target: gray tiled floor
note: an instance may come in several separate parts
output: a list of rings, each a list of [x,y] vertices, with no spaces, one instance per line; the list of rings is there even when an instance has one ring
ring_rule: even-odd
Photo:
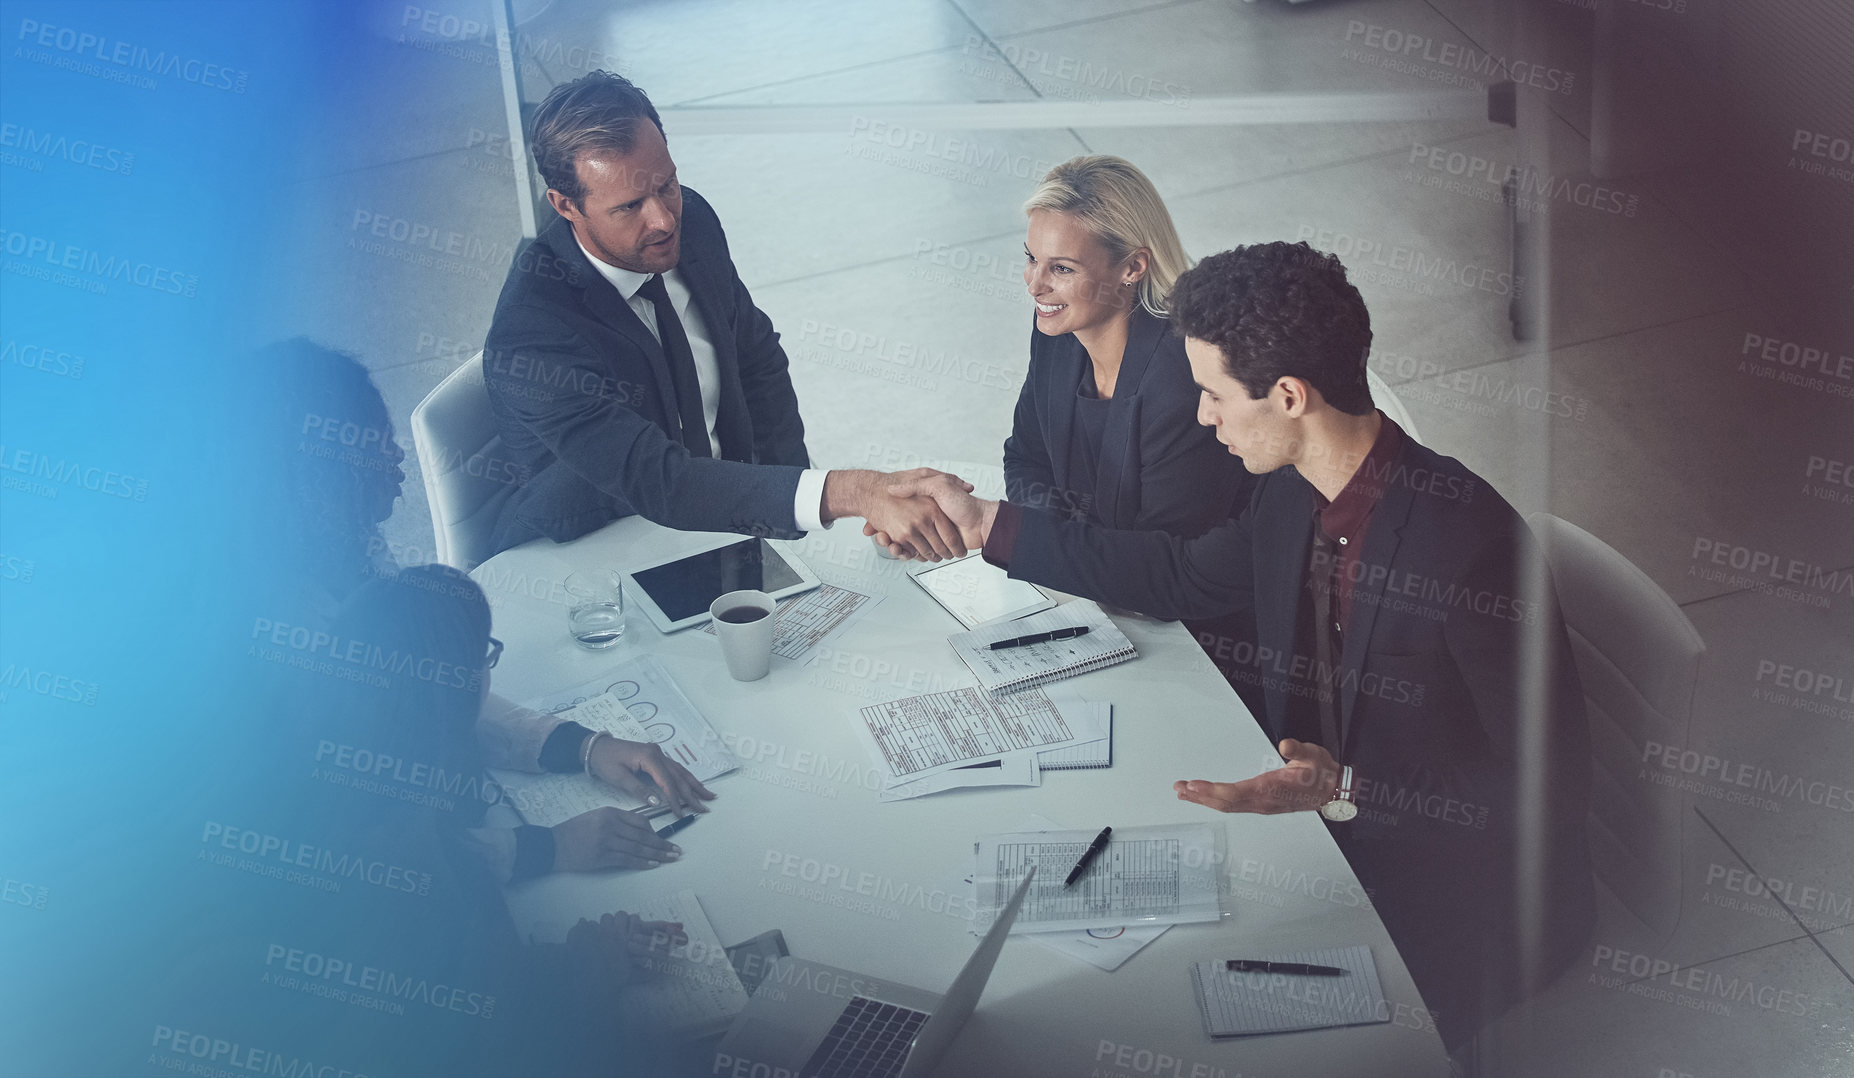
[[[1848,1069],[1854,946],[1854,849],[1846,813],[1811,802],[1810,790],[1845,789],[1854,746],[1854,701],[1811,710],[1753,695],[1773,686],[1763,661],[1854,679],[1854,596],[1828,588],[1816,599],[1759,594],[1756,580],[1705,577],[1694,544],[1709,539],[1837,570],[1854,566],[1854,506],[1806,491],[1809,458],[1850,459],[1849,398],[1740,370],[1747,332],[1813,341],[1783,271],[1817,264],[1765,239],[1780,205],[1757,203],[1758,186],[1783,160],[1598,180],[1590,175],[1590,13],[1579,5],[1540,3],[1518,38],[1516,8],[1473,0],[1336,0],[1292,6],[1275,0],[903,0],[864,7],[828,0],[613,3],[557,0],[524,27],[529,99],[608,56],[662,105],[868,105],[837,131],[669,136],[684,179],[718,206],[744,280],[784,334],[816,459],[833,466],[955,460],[995,465],[1024,363],[1028,316],[1018,273],[1022,198],[1046,164],[1083,152],[1123,153],[1155,178],[1192,254],[1302,234],[1340,250],[1363,239],[1446,268],[1412,272],[1349,257],[1374,316],[1376,368],[1398,391],[1430,445],[1462,459],[1526,508],[1547,508],[1607,540],[1682,604],[1709,645],[1686,746],[1765,769],[1782,791],[1774,809],[1729,802],[1722,786],[1694,796],[1684,840],[1684,914],[1670,940],[1641,942],[1610,929],[1596,942],[1808,997],[1804,1014],[1674,990],[1672,999],[1589,983],[1587,966],[1523,1013],[1501,1075],[1820,1075]],[[297,256],[340,291],[291,297],[290,325],[361,355],[374,371],[402,433],[412,405],[482,340],[517,226],[492,49],[402,28],[384,7],[358,26],[349,50],[356,89],[301,170],[311,225],[293,239]],[[1540,169],[1554,185],[1541,226],[1551,265],[1544,339],[1515,341],[1503,286],[1462,283],[1461,267],[1508,270],[1508,218],[1484,182],[1452,174],[1449,160],[1518,163],[1519,135],[1483,122],[919,132],[923,137],[969,139],[994,165],[947,164],[930,149],[895,150],[870,134],[897,103],[1115,100],[1155,81],[1180,107],[1237,91],[1435,90],[1463,69],[1427,60],[1401,71],[1355,27],[1362,23],[1573,73],[1572,92],[1552,95]],[[412,473],[388,534],[409,561],[433,545],[420,478]],[[369,234],[375,219],[459,234],[463,256]],[[1614,191],[1629,212],[1579,205],[1577,185]],[[1791,175],[1789,193],[1822,202],[1845,192]],[[1753,881],[1761,873],[1819,937],[1819,945]],[[453,0],[444,10],[488,19],[482,0]],[[860,352],[843,331],[882,339]]]

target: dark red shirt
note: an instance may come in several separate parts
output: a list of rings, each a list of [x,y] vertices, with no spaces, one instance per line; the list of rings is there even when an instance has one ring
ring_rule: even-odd
[[[1378,434],[1370,450],[1338,496],[1329,503],[1316,488],[1314,492],[1313,524],[1338,550],[1336,600],[1338,624],[1342,627],[1350,625],[1353,589],[1363,577],[1358,562],[1374,512],[1383,495],[1385,482],[1392,474],[1404,438],[1400,427],[1387,416],[1383,416]]]

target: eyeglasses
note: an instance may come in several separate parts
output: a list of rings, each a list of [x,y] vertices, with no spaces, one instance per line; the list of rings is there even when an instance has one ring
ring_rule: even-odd
[[[504,649],[503,642],[491,636],[488,641],[488,650],[484,669],[491,669],[495,667]]]

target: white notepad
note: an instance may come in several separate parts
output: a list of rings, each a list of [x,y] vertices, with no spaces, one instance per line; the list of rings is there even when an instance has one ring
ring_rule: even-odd
[[[1088,707],[1094,712],[1106,734],[1103,739],[1066,748],[1041,752],[1036,755],[1037,767],[1041,770],[1094,769],[1110,767],[1112,763],[1112,705],[1108,703],[1089,703]]]
[[[1224,960],[1193,963],[1190,973],[1206,1031],[1214,1037],[1285,1032],[1387,1022],[1391,1017],[1368,945],[1347,947],[1239,957],[1339,967],[1348,971],[1344,976],[1297,975],[1227,971]]]
[[[748,1004],[748,994],[696,896],[685,889],[628,910],[644,920],[681,922],[689,942],[633,960],[645,974],[625,991],[625,1000],[640,1028],[697,1038],[725,1030]]]
[[[1057,603],[1027,581],[1010,578],[1006,572],[988,563],[978,554],[908,569],[910,578],[968,629],[1019,618],[1054,607]]]
[[[1110,666],[1137,657],[1137,650],[1098,604],[1079,598],[1054,609],[1014,621],[954,634],[947,640],[984,689],[996,697],[1044,683]],[[1092,628],[1088,635],[1000,650],[990,650],[989,643],[1081,625]]]

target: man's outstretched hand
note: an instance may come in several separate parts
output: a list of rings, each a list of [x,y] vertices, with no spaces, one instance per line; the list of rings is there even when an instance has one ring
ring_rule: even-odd
[[[1196,780],[1174,782],[1174,791],[1179,799],[1194,802],[1220,811],[1272,814],[1316,809],[1332,800],[1339,778],[1339,767],[1329,751],[1319,745],[1284,738],[1278,748],[1287,765],[1240,782],[1226,783]]]
[[[891,536],[884,544],[900,556],[920,557],[932,561],[963,556],[968,548],[962,545],[961,531],[932,497],[915,498],[895,493],[896,488],[929,481],[944,484],[946,489],[968,492],[973,488],[958,477],[929,468],[891,473],[857,470],[832,470],[826,477],[823,517],[826,524],[841,516],[863,517],[865,534]]]
[[[957,527],[959,556],[983,547],[997,512],[998,502],[973,497],[971,484],[943,474],[915,475],[896,473],[886,489],[890,495],[912,501],[931,501]],[[909,557],[912,553],[890,533],[866,523],[864,530],[898,557]]]

